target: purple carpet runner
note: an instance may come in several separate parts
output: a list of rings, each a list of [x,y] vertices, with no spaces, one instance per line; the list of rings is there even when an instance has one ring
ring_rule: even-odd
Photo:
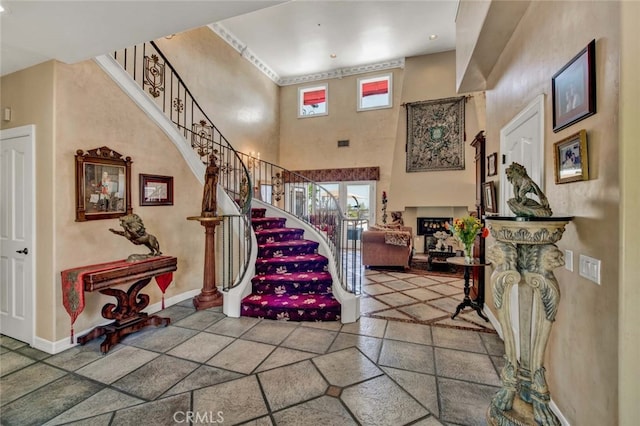
[[[252,223],[258,243],[258,253],[256,263],[256,275],[252,280],[252,293],[243,299],[241,307],[242,315],[270,319],[300,321],[332,321],[339,320],[341,310],[339,302],[332,295],[332,278],[328,270],[328,259],[317,253],[319,243],[303,239],[304,230],[285,227],[286,218],[265,217],[266,209],[252,209]]]

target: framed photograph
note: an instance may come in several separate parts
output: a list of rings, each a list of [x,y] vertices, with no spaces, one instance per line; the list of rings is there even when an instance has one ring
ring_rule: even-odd
[[[494,182],[491,181],[483,183],[483,194],[484,208],[486,213],[498,213],[498,209],[496,195],[496,190]]]
[[[131,172],[131,157],[122,158],[120,154],[105,146],[85,152],[79,149],[75,154],[76,172],[76,222],[92,220],[117,218],[132,213],[130,176]]]
[[[150,175],[146,174],[139,174],[140,184],[140,206],[156,206],[173,205],[173,177],[169,176]]]
[[[558,184],[584,180],[588,180],[588,164],[587,141],[586,131],[584,129],[554,144],[555,172],[555,182]]]
[[[583,119],[596,113],[595,40],[592,40],[584,49],[552,77],[553,121],[553,131],[557,132]]]
[[[301,88],[298,89],[298,118],[307,118],[328,115],[328,85],[324,83],[313,86]]]
[[[489,176],[493,176],[497,175],[497,153],[491,153],[487,158],[487,175]]]
[[[392,108],[392,73],[385,74],[372,77],[358,78],[357,83],[357,101],[358,99],[357,111],[363,111],[387,108]]]

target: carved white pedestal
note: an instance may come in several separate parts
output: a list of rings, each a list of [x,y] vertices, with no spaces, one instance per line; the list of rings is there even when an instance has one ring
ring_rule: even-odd
[[[487,259],[496,266],[491,277],[494,303],[503,334],[505,346],[505,365],[501,373],[502,387],[494,397],[489,408],[487,416],[489,424],[502,426],[511,425],[560,425],[559,421],[549,407],[550,393],[545,380],[544,355],[550,331],[557,311],[560,298],[559,286],[552,270],[564,265],[563,254],[554,243],[560,240],[566,225],[572,218],[568,217],[523,218],[519,217],[490,217],[485,220],[491,234],[497,241],[487,252]],[[517,359],[515,339],[511,322],[510,292],[513,286],[517,286],[519,303],[519,328],[520,360]]]

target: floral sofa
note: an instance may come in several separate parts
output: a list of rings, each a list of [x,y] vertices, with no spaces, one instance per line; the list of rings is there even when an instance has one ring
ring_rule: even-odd
[[[367,230],[363,232],[361,242],[362,264],[366,266],[400,266],[409,269],[413,247],[412,240],[413,240],[412,227],[397,225],[373,225]]]

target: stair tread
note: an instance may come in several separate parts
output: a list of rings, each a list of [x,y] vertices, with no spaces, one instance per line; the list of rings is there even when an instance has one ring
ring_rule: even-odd
[[[271,227],[284,225],[284,219],[276,217],[262,217],[251,219],[255,234],[258,239],[258,257],[255,262],[256,274],[252,279],[252,293],[242,299],[242,315],[281,320],[310,321],[334,321],[340,319],[341,307],[340,303],[332,294],[333,277],[327,270],[328,258],[317,253],[318,242],[302,238],[305,229],[288,227]]]
[[[284,256],[277,257],[259,258],[256,259],[256,263],[266,264],[267,263],[290,263],[316,261],[323,261],[328,260],[325,256],[317,254],[302,254],[304,255]]]
[[[326,271],[319,272],[290,272],[282,274],[273,274],[257,275],[253,278],[261,281],[270,280],[284,281],[291,280],[295,280],[308,279],[313,280],[314,276],[318,279],[332,279],[331,273]]]
[[[288,228],[284,227],[286,228],[267,228],[255,231],[256,234],[278,233],[284,232],[289,233],[296,232],[294,233],[300,232],[304,232],[304,230],[300,228]]]
[[[320,293],[318,294],[250,294],[243,299],[242,303],[248,305],[260,305],[264,306],[264,302],[268,302],[268,306],[272,308],[303,309],[325,309],[336,308],[341,305],[332,294],[326,294]]]
[[[260,217],[256,218],[252,218],[252,222],[260,222],[279,221],[286,221],[286,218],[276,217]]]
[[[279,247],[297,246],[301,246],[312,245],[319,246],[319,242],[303,239],[293,240],[280,241],[269,243],[258,244],[258,248]]]

